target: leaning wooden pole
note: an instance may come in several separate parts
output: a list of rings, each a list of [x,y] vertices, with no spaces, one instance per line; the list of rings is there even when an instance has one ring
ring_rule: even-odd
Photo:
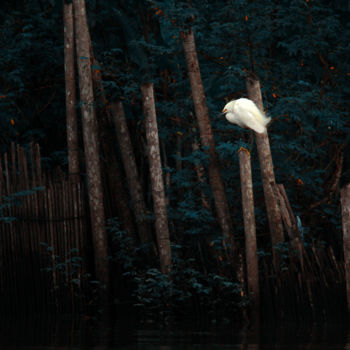
[[[247,273],[247,285],[248,295],[250,302],[251,312],[255,315],[259,314],[260,296],[259,282],[258,259],[257,250],[256,229],[254,208],[253,189],[250,154],[249,151],[241,147],[238,152],[240,171],[242,202],[244,224],[245,240],[245,254]]]
[[[84,145],[86,168],[88,184],[88,191],[90,214],[95,260],[95,270],[97,278],[108,288],[110,284],[108,264],[105,258],[108,256],[107,239],[105,228],[105,217],[103,199],[103,190],[101,176],[101,170],[99,154],[97,124],[95,112],[90,51],[90,39],[87,22],[85,4],[85,0],[73,0],[75,25],[76,31],[76,46],[78,67],[83,133]]]
[[[151,242],[152,240],[151,228],[147,220],[147,209],[137,168],[136,161],[127,123],[125,116],[123,105],[121,101],[118,101],[111,104],[111,110],[118,142],[120,149],[130,194],[134,209],[138,231],[141,242]]]
[[[75,182],[80,182],[79,142],[78,141],[78,126],[76,108],[76,87],[75,76],[74,53],[74,29],[73,6],[72,2],[64,0],[63,5],[64,42],[64,58],[66,101],[66,126],[68,158],[69,179]]]
[[[152,190],[155,219],[155,224],[157,241],[160,263],[161,273],[170,273],[172,269],[170,239],[167,215],[165,194],[161,163],[159,141],[155,105],[153,85],[152,83],[143,83],[141,87],[143,106],[143,110],[145,118],[145,123],[147,146],[147,152],[150,170],[150,174]]]
[[[181,32],[182,42],[189,75],[195,112],[199,128],[201,143],[203,147],[208,149],[209,159],[208,172],[210,185],[213,193],[214,201],[219,224],[224,238],[223,243],[226,250],[228,245],[232,251],[235,249],[234,242],[233,225],[227,200],[224,185],[220,171],[218,158],[216,153],[214,139],[209,116],[204,89],[201,78],[193,31],[190,28],[189,32]]]
[[[350,314],[350,183],[342,188],[340,192],[341,205],[342,221],[343,245],[344,256],[345,276],[346,287],[347,309],[349,316]]]
[[[122,224],[122,227],[131,238],[136,239],[136,234],[134,224],[134,220],[131,209],[129,205],[130,200],[127,192],[124,186],[124,181],[120,162],[116,155],[114,143],[115,139],[111,117],[109,102],[106,97],[103,86],[103,81],[101,71],[98,67],[100,66],[94,55],[93,48],[90,39],[90,52],[93,66],[92,75],[95,99],[97,102],[96,114],[98,123],[98,132],[100,143],[100,147],[103,160],[102,163],[102,175],[104,169],[104,179],[106,179],[105,189],[106,187],[112,192],[113,204],[115,207]]]
[[[265,201],[273,249],[274,265],[277,272],[279,269],[279,262],[280,258],[275,246],[284,241],[283,227],[282,220],[277,201],[272,186],[276,183],[274,174],[273,165],[269,140],[267,132],[261,134],[255,133],[258,154],[262,179]],[[263,105],[259,79],[253,74],[249,74],[246,83],[248,98],[252,100],[257,105],[259,109],[263,111]]]
[[[278,203],[284,226],[289,238],[289,241],[294,251],[293,253],[297,255],[300,265],[302,271],[304,271],[304,248],[302,238],[298,228],[297,221],[295,217],[288,199],[287,194],[284,188],[283,184],[276,184],[272,186],[272,187]]]

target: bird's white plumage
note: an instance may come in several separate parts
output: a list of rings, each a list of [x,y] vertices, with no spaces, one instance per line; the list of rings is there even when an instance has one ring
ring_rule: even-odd
[[[249,128],[253,130],[258,133],[262,133],[266,131],[266,125],[270,122],[271,118],[267,117],[251,100],[244,98],[239,99],[231,101],[224,106],[223,112],[229,122],[237,125],[243,128]]]

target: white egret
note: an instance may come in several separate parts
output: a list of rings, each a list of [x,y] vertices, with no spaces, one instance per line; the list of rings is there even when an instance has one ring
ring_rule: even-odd
[[[241,98],[237,100],[233,100],[226,104],[222,112],[225,113],[226,118],[229,122],[237,125],[243,128],[249,128],[253,130],[258,133],[265,133],[267,124],[271,121],[271,118],[266,116],[255,104],[254,102],[245,98]]]

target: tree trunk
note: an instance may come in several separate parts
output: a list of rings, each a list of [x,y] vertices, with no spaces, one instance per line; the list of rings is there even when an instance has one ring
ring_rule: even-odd
[[[64,38],[64,58],[65,78],[66,100],[66,118],[67,140],[68,157],[69,177],[73,182],[79,182],[80,180],[79,143],[78,140],[78,128],[76,108],[76,94],[75,77],[74,54],[74,30],[73,7],[72,3],[68,3],[67,0],[64,0],[63,7]]]
[[[83,133],[85,157],[88,186],[88,192],[91,223],[95,260],[95,270],[97,278],[108,288],[110,284],[108,264],[105,259],[108,255],[107,240],[105,229],[105,217],[103,201],[103,190],[101,178],[101,172],[98,145],[97,130],[97,125],[95,113],[92,76],[91,68],[90,45],[90,38],[87,24],[85,0],[73,0],[75,25],[76,31],[76,44],[79,80]]]
[[[225,192],[224,185],[219,168],[219,164],[215,148],[214,139],[211,127],[204,89],[202,84],[194,37],[192,30],[189,33],[181,32],[181,36],[189,75],[195,112],[197,118],[202,146],[208,149],[209,159],[208,172],[210,185],[213,193],[215,206],[218,219],[224,238],[223,242],[226,252],[229,245],[229,251],[234,250],[234,244],[233,225]]]
[[[283,228],[281,215],[278,206],[277,200],[274,194],[272,186],[275,184],[275,179],[271,152],[267,132],[261,134],[255,133],[261,173],[264,193],[266,207],[273,250],[274,264],[276,271],[278,271],[280,258],[278,253],[275,246],[284,241]],[[259,80],[251,73],[246,82],[248,97],[250,99],[257,105],[259,109],[263,111],[263,105]]]
[[[143,83],[141,87],[142,94],[143,108],[145,119],[145,124],[147,144],[147,151],[149,163],[152,189],[156,232],[160,263],[162,273],[168,273],[172,270],[169,230],[167,216],[166,203],[162,173],[159,143],[157,123],[154,97],[153,84],[151,83]]]
[[[117,103],[112,103],[111,108],[116,132],[122,158],[126,175],[126,177],[135,213],[137,226],[141,242],[151,242],[152,240],[151,228],[146,218],[147,212],[146,204],[143,195],[141,183],[139,180],[139,176],[131,140],[125,116],[122,101],[115,102]]]
[[[344,257],[345,277],[346,284],[347,306],[348,314],[350,314],[350,184],[346,184],[340,191],[341,203],[342,223],[343,241]]]
[[[249,152],[242,147],[238,152],[240,168],[241,187],[242,195],[242,203],[244,224],[245,238],[246,265],[247,269],[247,286],[251,309],[252,313],[256,314],[258,311],[260,302],[259,301],[260,296],[259,287],[258,257],[257,254],[256,227],[255,220],[252,177],[250,158]]]

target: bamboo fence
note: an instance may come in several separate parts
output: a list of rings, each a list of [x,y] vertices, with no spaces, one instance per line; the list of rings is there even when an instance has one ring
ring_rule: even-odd
[[[67,300],[67,305],[73,310],[86,302],[77,298],[86,280],[85,273],[87,232],[85,196],[83,183],[73,183],[66,179],[62,171],[56,171],[51,174],[41,168],[40,150],[38,144],[30,144],[27,149],[11,143],[10,151],[0,156],[0,289],[1,296],[0,308],[9,311],[30,311],[47,310],[50,306],[58,307],[62,300]]]
[[[51,172],[41,168],[40,150],[38,144],[31,144],[26,148],[13,144],[8,152],[0,156],[0,312],[27,313],[51,310],[84,312],[88,304],[92,302],[89,285],[89,278],[86,272],[92,266],[86,266],[92,254],[85,187],[83,182],[70,182],[59,168]],[[332,247],[313,242],[300,252],[297,246],[292,244],[283,268],[276,273],[269,257],[260,257],[259,265],[262,314],[275,315],[279,319],[293,319],[304,321],[308,314],[312,318],[337,319],[346,308],[344,269],[343,259],[334,254]],[[115,215],[113,196],[105,195],[105,203],[108,218]],[[105,188],[106,195],[111,191]]]

